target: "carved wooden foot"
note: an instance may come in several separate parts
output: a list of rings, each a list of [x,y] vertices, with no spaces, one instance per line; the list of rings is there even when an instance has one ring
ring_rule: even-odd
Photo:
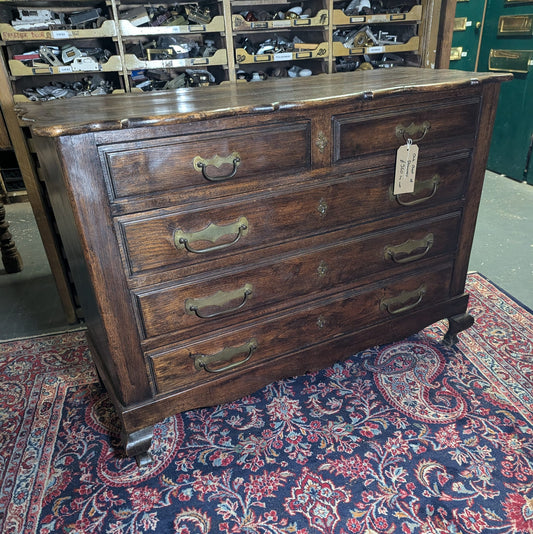
[[[470,327],[474,324],[474,317],[467,313],[456,315],[448,318],[449,324],[448,330],[444,336],[443,341],[444,345],[453,346],[458,342],[458,338],[457,334],[466,329]]]
[[[8,230],[9,224],[5,219],[6,213],[3,202],[0,199],[0,245],[2,261],[5,269],[7,273],[14,273],[22,271],[23,264],[22,259],[17,249],[10,233]]]
[[[127,456],[135,456],[138,466],[141,467],[147,465],[153,461],[151,454],[148,451],[151,445],[154,427],[152,426],[128,434],[124,433],[122,435],[122,440]]]

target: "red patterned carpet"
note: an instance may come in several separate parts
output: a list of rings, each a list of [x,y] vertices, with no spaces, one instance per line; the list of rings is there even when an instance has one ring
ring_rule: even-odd
[[[112,407],[96,380],[82,332],[0,343],[0,532],[5,534],[98,533],[112,534],[161,533],[359,534],[392,533],[533,533],[533,315],[479,275],[470,275],[468,282],[475,325],[460,335],[460,343],[453,349],[439,343],[446,325],[441,322],[402,342],[368,349],[324,371],[275,383],[252,395],[227,405],[180,414],[157,426],[152,450],[155,462],[139,470],[133,460],[121,457],[116,450],[118,435]]]

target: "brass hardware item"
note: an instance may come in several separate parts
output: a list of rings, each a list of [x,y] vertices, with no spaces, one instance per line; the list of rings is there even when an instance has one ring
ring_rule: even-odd
[[[416,240],[410,239],[399,245],[389,245],[385,247],[384,254],[385,259],[391,259],[394,263],[403,264],[418,260],[426,256],[433,245],[434,241],[434,235],[430,233],[423,238]]]
[[[212,318],[234,312],[244,307],[251,297],[254,287],[250,284],[246,284],[241,288],[227,292],[220,291],[212,296],[192,299],[186,299],[185,304],[186,313],[204,319]],[[236,306],[209,313],[202,311],[212,308],[222,308],[237,299],[241,299],[241,302]]]
[[[380,305],[380,309],[387,312],[392,315],[399,314],[411,310],[420,304],[426,292],[425,284],[422,284],[419,288],[413,291],[402,291],[399,295],[381,300]]]
[[[323,259],[319,264],[317,268],[317,272],[318,276],[322,278],[323,277],[327,274],[328,270],[328,267],[325,261]]]
[[[212,158],[207,159],[197,156],[193,159],[193,167],[197,172],[201,172],[206,180],[217,182],[225,180],[234,177],[241,162],[241,158],[237,152],[235,152],[225,157],[223,157],[216,155]],[[207,169],[210,165],[218,168],[225,164],[233,165],[232,171],[228,175],[214,176],[208,176]]]
[[[394,185],[389,186],[389,196],[390,200],[396,200],[401,205],[406,207],[420,204],[429,200],[436,194],[440,180],[440,176],[436,173],[431,179],[415,182],[414,192],[409,194],[401,195],[393,195]],[[423,197],[412,199],[414,200],[403,200],[401,196],[416,195],[429,189],[429,194]]]
[[[533,54],[533,50],[499,50],[491,49],[489,56],[489,71],[503,71],[519,73],[528,73],[530,67],[532,63]]]
[[[454,24],[453,31],[465,31],[467,26],[467,17],[456,17],[454,20]]]
[[[462,59],[463,47],[452,47],[450,51],[450,61],[456,61]]]
[[[509,36],[529,36],[533,35],[533,14],[527,14],[525,15],[516,15],[500,16],[498,24],[498,35]]]
[[[204,370],[211,373],[220,373],[237,367],[249,361],[257,347],[257,343],[255,339],[252,339],[243,345],[236,347],[227,347],[215,354],[195,354],[190,356],[194,359],[194,365],[197,370]],[[229,364],[222,367],[216,367],[217,364],[224,363],[243,353],[245,354],[244,359]]]
[[[325,134],[321,131],[319,131],[318,134],[315,144],[318,148],[321,154],[322,153],[323,153],[325,149],[328,145],[328,140]]]
[[[431,124],[429,121],[425,121],[421,124],[416,124],[412,123],[406,127],[400,124],[396,126],[395,132],[398,139],[402,140],[407,143],[409,138],[414,143],[421,141],[426,135],[431,128]],[[418,137],[414,136],[418,135]]]
[[[321,329],[325,327],[327,323],[325,318],[321,315],[320,315],[317,320],[317,326]]]
[[[482,24],[480,21],[477,21],[475,25],[475,27],[478,31],[481,28]]]
[[[325,216],[327,212],[328,208],[328,206],[325,200],[326,199],[320,199],[317,209],[321,216]]]
[[[195,232],[188,232],[178,229],[174,231],[174,243],[177,249],[185,249],[190,252],[200,254],[211,252],[224,249],[233,245],[242,237],[248,233],[249,227],[246,217],[241,217],[234,223],[223,226],[218,226],[212,223],[208,225],[205,229]],[[191,242],[196,242],[207,241],[214,243],[224,236],[236,234],[235,238],[229,242],[202,249],[197,249],[191,246]]]

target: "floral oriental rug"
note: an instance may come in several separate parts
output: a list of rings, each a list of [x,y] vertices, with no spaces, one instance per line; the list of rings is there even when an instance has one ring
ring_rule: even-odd
[[[152,450],[155,462],[139,470],[134,460],[120,456],[118,430],[112,406],[96,379],[83,331],[0,343],[0,531],[5,534],[98,533],[120,534],[155,533],[365,534],[388,533],[533,533],[533,315],[477,273],[468,277],[471,313],[477,318],[474,326],[461,334],[457,347],[450,348],[440,344],[447,322],[440,322],[401,342],[373,347],[320,372],[276,382],[250,396],[228,404],[179,414],[156,426]]]

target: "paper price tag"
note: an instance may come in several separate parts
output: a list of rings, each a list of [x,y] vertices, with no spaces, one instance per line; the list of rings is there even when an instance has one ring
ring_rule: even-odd
[[[397,151],[394,187],[393,193],[397,195],[405,193],[410,193],[414,192],[416,173],[418,155],[419,149],[417,145],[412,144],[411,138],[407,143],[407,144],[400,146]]]

